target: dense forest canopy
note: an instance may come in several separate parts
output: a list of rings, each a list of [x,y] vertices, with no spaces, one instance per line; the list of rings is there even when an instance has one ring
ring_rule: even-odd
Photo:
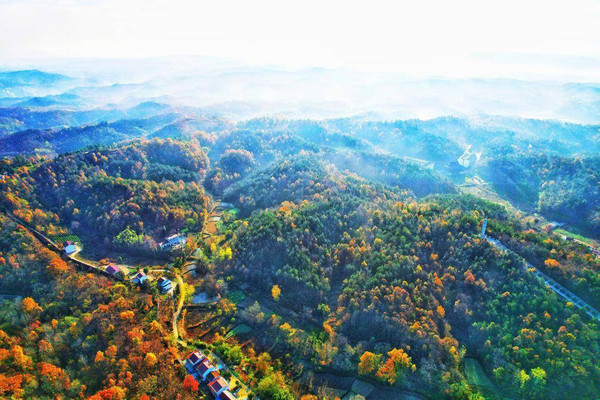
[[[594,366],[598,325],[585,320],[523,270],[519,259],[500,257],[477,235],[482,216],[489,218],[494,229],[502,229],[509,217],[503,209],[471,198],[439,197],[420,203],[401,194],[382,195],[364,184],[361,191],[348,181],[345,189],[325,190],[326,195],[309,195],[310,201],[299,199],[294,193],[260,184],[248,186],[284,203],[277,209],[257,213],[234,230],[233,237],[234,254],[231,267],[240,280],[250,282],[251,290],[268,294],[274,285],[281,289],[278,303],[298,316],[288,339],[289,350],[330,368],[351,370],[362,354],[385,354],[393,348],[401,348],[409,356],[415,369],[402,372],[401,377],[417,387],[427,386],[429,392],[460,391],[460,365],[466,353],[481,358],[505,391],[530,398],[544,398],[558,390],[567,390],[572,396],[588,398],[596,393],[600,370]],[[322,325],[327,334],[315,343],[311,325]],[[598,261],[590,265],[594,282],[598,282]],[[379,377],[379,363],[367,373]],[[256,203],[256,209],[265,208],[264,201]],[[526,382],[524,376],[542,375]],[[310,191],[311,185],[306,182],[305,190]]]
[[[528,399],[597,398],[600,391],[600,322],[544,284],[524,260],[593,307],[600,308],[600,259],[594,238],[600,238],[600,137],[597,126],[501,117],[382,121],[357,118],[302,120],[269,117],[235,120],[213,110],[146,102],[133,107],[84,109],[84,94],[0,101],[0,235],[0,398],[183,399],[213,395],[180,364],[196,348],[210,354],[238,398],[313,399],[360,398],[360,388],[369,387],[368,400],[393,397],[475,399],[524,398]],[[488,234],[510,250],[504,252],[480,234],[485,219]],[[69,256],[61,245],[75,239],[81,255]],[[124,270],[112,277],[104,267],[117,263]],[[158,285],[158,278],[169,281],[168,291]],[[173,239],[182,246],[165,246]],[[552,231],[563,222],[565,231]]]
[[[510,200],[538,210],[542,214],[558,221],[570,222],[588,232],[597,234],[600,230],[600,156],[574,157],[549,156],[542,153],[510,153],[491,160],[486,167],[486,174],[499,193],[503,194]]]
[[[37,163],[29,167],[25,166],[5,180],[4,204],[27,222],[32,222],[42,230],[50,229],[36,207],[56,214],[47,216],[52,223],[59,220],[66,226],[97,244],[111,246],[122,231],[131,230],[141,237],[141,246],[151,248],[166,235],[184,229],[201,230],[208,203],[202,184],[203,179],[209,166],[208,157],[196,142],[179,142],[156,139],[135,144],[101,150],[93,150],[61,155],[50,161]],[[19,198],[26,200],[25,207],[23,202]]]

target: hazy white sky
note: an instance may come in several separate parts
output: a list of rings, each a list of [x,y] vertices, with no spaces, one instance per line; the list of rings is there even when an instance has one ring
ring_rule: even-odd
[[[207,55],[225,57],[260,64],[271,64],[291,67],[318,66],[394,71],[412,74],[467,77],[482,76],[529,77],[561,79],[600,80],[600,0],[505,0],[493,2],[483,0],[369,1],[307,0],[293,2],[279,0],[0,0],[0,62],[7,64],[26,58],[99,57],[149,57],[169,55]]]

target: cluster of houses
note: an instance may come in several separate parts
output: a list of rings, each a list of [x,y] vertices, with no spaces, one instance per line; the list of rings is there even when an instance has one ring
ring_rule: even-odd
[[[160,293],[169,293],[173,288],[173,282],[162,275],[157,281],[157,287]],[[120,274],[127,277],[127,274],[117,265],[112,265],[112,264],[105,267],[105,272],[109,275],[116,278]],[[144,270],[140,269],[131,280],[135,284],[142,286],[145,282],[149,280],[149,277]],[[62,249],[67,256],[74,254],[79,250],[75,243],[71,241],[66,241],[62,243]],[[185,238],[182,239],[185,243]]]
[[[186,241],[187,238],[178,234],[174,234],[166,238],[164,242],[160,243],[159,247],[160,245],[161,250],[170,250],[182,247],[185,245]]]
[[[234,400],[238,398],[229,390],[229,383],[220,375],[219,370],[201,351],[197,350],[190,354],[185,361],[185,366],[188,373],[194,377],[197,381],[205,383],[210,392],[216,400]]]
[[[173,287],[173,282],[163,276],[158,279],[157,284],[158,290],[162,293],[167,293],[171,291]],[[118,265],[109,265],[105,267],[105,271],[109,276],[117,277],[120,273],[124,276],[127,275]],[[70,241],[66,241],[62,243],[62,248],[66,255],[68,256],[77,252],[78,248],[74,242]],[[149,278],[148,276],[141,268],[131,280],[136,284],[142,286]],[[185,242],[185,237],[183,237],[183,242]],[[169,239],[174,237],[170,237]]]
[[[157,280],[157,287],[160,293],[167,293],[172,290],[173,286],[172,281],[163,276]],[[149,276],[142,270],[140,269],[132,279],[131,277],[131,281],[138,285],[142,285],[149,280]],[[115,277],[118,273],[123,272],[119,266],[113,265],[109,265],[104,269],[108,274]]]

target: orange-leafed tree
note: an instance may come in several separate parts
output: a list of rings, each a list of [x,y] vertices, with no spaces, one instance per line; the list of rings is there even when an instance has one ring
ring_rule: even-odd
[[[23,301],[22,306],[23,304],[23,310],[27,313],[31,315],[37,315],[41,313],[42,309],[34,299],[30,297],[26,297]]]
[[[183,389],[193,393],[198,392],[199,384],[195,378],[191,375],[187,375],[184,379],[183,384]]]
[[[388,352],[388,358],[384,364],[379,369],[376,374],[376,376],[392,385],[408,371],[411,369],[413,365],[409,356],[405,353],[403,349],[396,349],[394,348]]]
[[[368,374],[377,369],[379,365],[382,355],[380,354],[375,354],[366,350],[360,358],[360,361],[358,365],[358,370],[359,374],[364,375]]]
[[[51,258],[51,259],[48,264],[47,269],[51,274],[56,275],[68,272],[69,271],[69,267],[65,261],[59,257],[55,255]]]
[[[280,297],[281,293],[281,290],[279,286],[277,285],[273,285],[271,291],[272,296],[275,301],[278,301]]]
[[[116,386],[112,386],[112,387],[102,390],[98,392],[94,395],[89,397],[88,400],[121,400],[126,398],[126,394],[124,389],[120,387]]]
[[[144,364],[148,367],[152,367],[156,365],[158,360],[155,354],[150,352],[151,353],[147,353],[144,359]]]
[[[8,395],[17,395],[21,388],[23,377],[21,374],[18,374],[10,377],[4,374],[0,374],[0,395],[3,399],[5,395]],[[11,398],[10,396],[6,398]]]

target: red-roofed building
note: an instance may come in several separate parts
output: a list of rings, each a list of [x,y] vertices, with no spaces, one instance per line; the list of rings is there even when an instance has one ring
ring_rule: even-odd
[[[195,367],[201,362],[207,358],[204,355],[201,351],[197,350],[190,354],[187,358],[185,364],[185,366],[189,373],[193,374],[194,372]]]
[[[201,377],[202,381],[206,381],[206,378],[210,372],[215,370],[217,369],[210,360],[206,359],[205,359],[197,365],[196,369],[196,373]]]
[[[219,396],[218,399],[221,400],[237,400],[237,397],[228,390],[224,390]]]
[[[229,384],[228,383],[223,377],[219,377],[208,384],[208,386],[212,394],[218,399],[221,394],[222,393],[229,388]]]
[[[216,369],[212,371],[211,371],[207,374],[206,379],[207,382],[211,382],[217,379],[221,376],[219,371]]]
[[[106,272],[109,274],[114,276],[115,275],[120,272],[121,272],[121,270],[118,266],[112,265],[108,265],[110,266],[106,267]]]

